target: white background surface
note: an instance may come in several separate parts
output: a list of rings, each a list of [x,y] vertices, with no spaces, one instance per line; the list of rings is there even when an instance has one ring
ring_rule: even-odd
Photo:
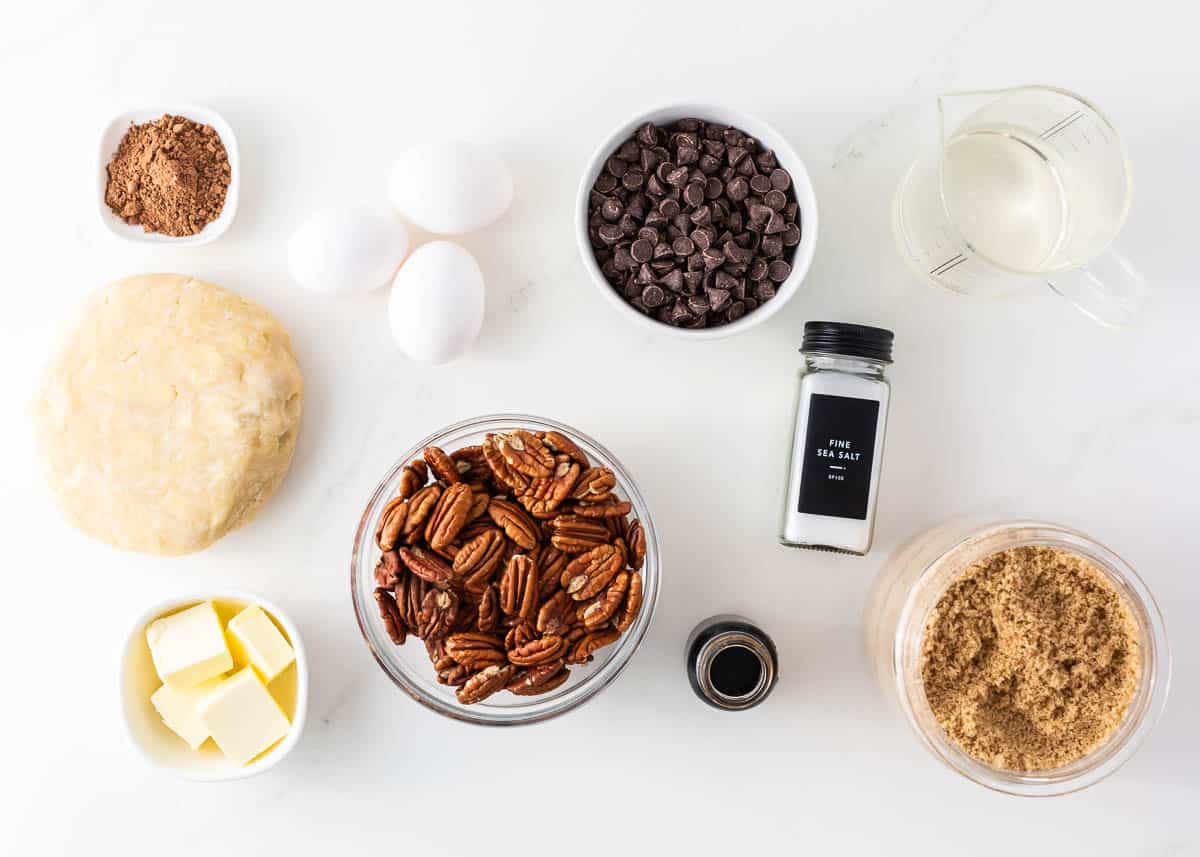
[[[15,854],[403,853],[695,853],[1200,854],[1200,498],[1200,361],[1196,234],[1200,221],[1196,17],[1170,2],[530,4],[122,4],[79,2],[0,12],[5,307],[0,322],[5,470],[0,499],[5,530],[0,851]],[[637,477],[653,508],[666,556],[665,589],[644,647],[618,682],[582,710],[540,727],[500,732],[444,722],[401,696],[372,661],[353,621],[346,578],[352,533],[366,495],[404,446],[450,421],[500,409],[539,413],[578,425],[612,448]],[[1059,519],[1107,541],[1139,568],[1163,606],[1176,657],[1173,695],[1159,728],[1125,769],[1090,792],[1040,802],[993,795],[939,767],[878,698],[861,660],[859,615],[866,587],[889,550],[919,529],[966,510]],[[47,503],[32,457],[26,406],[56,333],[89,291],[123,274],[175,269],[223,284],[267,305],[290,330],[308,382],[305,420],[291,476],[256,521],[200,555],[170,560],[120,554],[72,532]],[[808,162],[823,210],[816,264],[799,296],[765,326],[734,340],[695,344],[638,332],[594,294],[576,255],[570,222],[578,173],[599,137],[644,105],[691,96],[729,103],[775,123]],[[893,249],[885,215],[899,167],[935,135],[929,111],[939,90],[1050,82],[1094,98],[1126,135],[1138,191],[1122,244],[1155,284],[1154,301],[1141,328],[1121,335],[1103,331],[1049,292],[1002,304],[967,303],[912,280]],[[261,592],[292,613],[310,649],[314,682],[308,731],[292,756],[262,778],[221,785],[187,784],[144,766],[121,734],[116,691],[118,645],[145,604],[183,589],[228,585]],[[387,338],[386,293],[341,300],[298,292],[286,278],[285,237],[310,209],[334,197],[383,198],[386,172],[398,148],[427,134],[466,136],[494,147],[514,168],[516,204],[497,227],[466,239],[489,279],[485,332],[467,359],[435,370],[404,362]],[[865,560],[788,551],[774,541],[802,322],[816,317],[879,323],[897,331],[894,397],[875,551]],[[237,130],[243,165],[241,209],[231,230],[213,246],[175,250],[117,243],[102,231],[94,210],[93,145],[106,119],[121,107],[166,100],[209,104]],[[757,619],[779,643],[783,680],[765,706],[738,716],[709,711],[690,694],[682,668],[682,642],[697,620],[730,609]]]

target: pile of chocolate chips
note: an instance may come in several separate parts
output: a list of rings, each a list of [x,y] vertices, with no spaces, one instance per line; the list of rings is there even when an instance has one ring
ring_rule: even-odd
[[[773,151],[764,149],[758,140],[735,128],[686,117],[665,128],[647,122],[608,159],[589,196],[588,227],[595,258],[608,282],[631,306],[661,322],[684,328],[714,327],[736,321],[774,296],[778,285],[788,278],[796,246],[801,240],[800,215],[789,172],[779,166]]]

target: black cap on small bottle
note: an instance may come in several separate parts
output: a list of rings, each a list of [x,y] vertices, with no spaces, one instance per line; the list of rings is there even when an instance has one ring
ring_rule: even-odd
[[[891,330],[850,323],[813,321],[805,323],[803,343],[800,350],[804,352],[824,352],[891,363],[894,334]]]

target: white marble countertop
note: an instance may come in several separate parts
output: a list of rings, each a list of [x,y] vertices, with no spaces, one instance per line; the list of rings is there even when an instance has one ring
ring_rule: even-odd
[[[1200,525],[1200,308],[1195,233],[1200,223],[1197,12],[1171,2],[951,2],[491,4],[94,3],[81,0],[0,11],[0,92],[6,113],[0,217],[8,310],[0,316],[1,437],[8,454],[0,501],[6,536],[0,824],[6,854],[113,854],[530,853],[1011,853],[1200,855]],[[637,477],[653,508],[666,559],[664,592],[645,644],[621,679],[579,712],[521,731],[472,728],[438,719],[400,694],[373,663],[353,620],[346,575],[354,525],[367,495],[401,449],[446,422],[503,409],[543,414],[582,427],[616,452]],[[867,587],[889,551],[915,532],[964,510],[1042,517],[1074,525],[1109,543],[1139,569],[1163,606],[1175,654],[1175,686],[1162,723],[1127,767],[1093,790],[1047,802],[993,795],[940,767],[877,696],[860,655],[860,612]],[[123,274],[174,269],[226,285],[267,305],[290,330],[307,379],[307,410],[292,474],[256,521],[200,555],[171,560],[120,554],[72,532],[49,505],[31,457],[26,403],[56,333],[89,291]],[[601,135],[643,106],[690,95],[759,114],[789,137],[812,171],[824,220],[815,263],[799,296],[763,327],[731,340],[698,344],[644,334],[610,309],[586,281],[569,225],[578,173]],[[913,280],[895,252],[885,216],[899,168],[936,133],[929,117],[936,92],[1029,82],[1055,83],[1094,98],[1122,129],[1135,167],[1137,197],[1121,243],[1154,284],[1154,300],[1139,328],[1117,335],[1097,327],[1048,291],[1005,303],[968,303]],[[303,630],[314,671],[309,726],[295,753],[265,776],[232,784],[188,784],[145,766],[123,736],[115,690],[118,645],[143,606],[179,590],[226,585],[260,592],[284,606]],[[308,210],[332,198],[383,199],[386,171],[400,146],[427,134],[475,137],[511,163],[518,187],[513,210],[492,230],[465,239],[487,275],[488,309],[482,338],[463,361],[433,370],[401,359],[386,332],[386,292],[339,300],[301,292],[286,277],[285,238]],[[897,331],[893,405],[875,551],[861,560],[790,551],[776,545],[775,527],[802,323],[817,316],[881,324]],[[98,129],[119,108],[160,101],[208,104],[236,127],[243,165],[240,211],[230,232],[209,247],[172,249],[116,243],[97,223],[92,172]],[[765,706],[740,716],[716,713],[694,699],[682,671],[682,643],[696,621],[727,610],[758,620],[779,643],[783,679]]]

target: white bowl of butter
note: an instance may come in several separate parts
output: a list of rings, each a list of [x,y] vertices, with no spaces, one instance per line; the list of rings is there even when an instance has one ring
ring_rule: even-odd
[[[299,631],[276,605],[252,593],[230,591],[212,595],[199,594],[173,598],[149,609],[137,620],[126,641],[121,663],[121,699],[125,724],[132,743],[150,763],[192,780],[217,781],[240,779],[264,772],[282,760],[297,743],[304,728],[307,713],[308,667]]]

